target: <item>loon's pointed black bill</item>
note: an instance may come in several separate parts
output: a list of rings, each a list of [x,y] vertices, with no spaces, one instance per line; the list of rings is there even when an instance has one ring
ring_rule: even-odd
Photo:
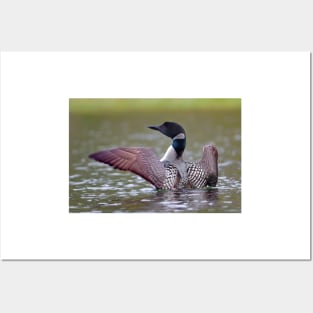
[[[160,126],[148,126],[148,128],[155,130],[161,131],[160,130]]]

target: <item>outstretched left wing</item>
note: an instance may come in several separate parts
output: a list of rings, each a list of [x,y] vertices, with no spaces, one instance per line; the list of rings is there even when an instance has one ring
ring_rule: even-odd
[[[130,171],[140,176],[149,182],[153,185],[158,189],[162,188],[165,178],[165,169],[163,165],[157,157],[153,149],[149,148],[135,147],[121,147],[113,149],[100,151],[89,155],[89,157],[97,161],[105,163],[113,167],[114,168],[126,171]]]

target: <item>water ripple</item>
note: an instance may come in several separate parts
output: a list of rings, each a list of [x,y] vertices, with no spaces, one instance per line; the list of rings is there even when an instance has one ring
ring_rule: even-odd
[[[160,158],[170,143],[168,138],[160,137],[160,133],[147,131],[142,129],[142,116],[132,120],[127,115],[124,120],[104,116],[87,119],[72,116],[70,125],[76,125],[75,131],[70,131],[70,174],[69,178],[70,212],[90,212],[94,213],[114,212],[118,213],[125,212],[186,212],[191,213],[195,212],[228,213],[241,212],[241,154],[240,115],[236,117],[238,121],[233,121],[230,112],[214,116],[202,114],[195,117],[191,114],[181,116],[187,131],[191,130],[185,157],[187,161],[201,160],[203,144],[214,143],[218,147],[219,157],[219,174],[218,183],[215,188],[196,190],[164,191],[157,191],[149,184],[140,177],[131,173],[117,170],[98,162],[88,159],[88,154],[94,151],[116,147],[115,142],[120,145],[153,147]],[[147,117],[147,125],[157,123],[165,118],[162,113]],[[204,130],[198,133],[193,132],[195,123],[203,126]]]

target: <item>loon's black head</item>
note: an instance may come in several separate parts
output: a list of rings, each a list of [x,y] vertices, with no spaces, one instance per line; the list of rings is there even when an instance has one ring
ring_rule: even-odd
[[[148,126],[148,128],[160,131],[160,132],[169,137],[173,139],[178,135],[180,134],[184,134],[185,137],[186,135],[185,131],[182,126],[174,122],[165,122],[161,125],[157,126]],[[183,137],[182,135],[181,137]]]
[[[174,122],[164,122],[162,125],[158,126],[148,126],[148,128],[160,131],[163,134],[173,139],[172,145],[176,152],[178,157],[182,155],[186,145],[186,135],[185,131],[182,126]]]

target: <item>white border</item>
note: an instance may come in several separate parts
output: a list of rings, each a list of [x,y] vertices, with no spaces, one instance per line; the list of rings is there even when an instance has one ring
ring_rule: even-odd
[[[196,53],[192,52],[176,53],[29,53],[1,53],[1,258],[9,259],[309,259],[310,255],[310,137],[310,56],[309,52],[269,53]],[[68,99],[82,97],[104,98],[111,97],[169,97],[242,98],[242,179],[243,183],[242,214],[74,214],[68,214]]]

